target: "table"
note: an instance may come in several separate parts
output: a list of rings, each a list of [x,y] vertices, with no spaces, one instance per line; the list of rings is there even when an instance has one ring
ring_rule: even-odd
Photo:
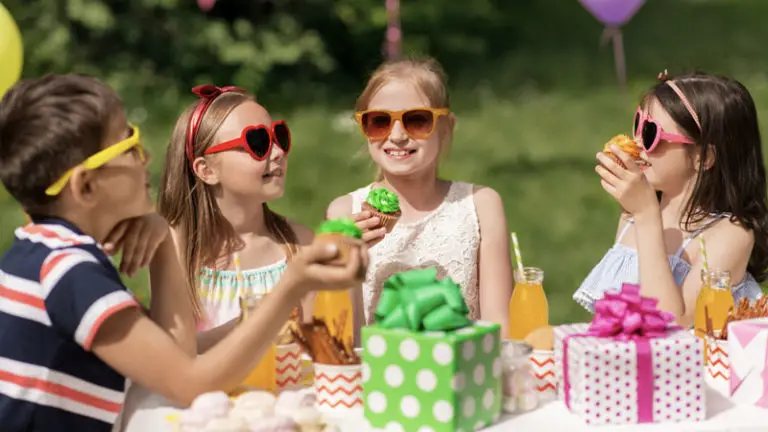
[[[755,432],[768,430],[768,411],[754,406],[735,406],[731,401],[714,390],[708,388],[706,393],[707,403],[707,421],[695,423],[590,426],[568,412],[563,402],[553,401],[533,411],[524,414],[503,416],[498,423],[483,430],[483,432],[526,431],[551,431],[566,430],[570,432],[588,431],[645,432],[692,432],[697,431],[740,432]],[[121,432],[172,431],[165,419],[168,415],[177,413],[178,409],[170,405],[167,401],[141,388],[131,394],[135,398],[130,419],[121,428],[118,424],[112,432]],[[377,432],[368,425],[362,414],[362,409],[333,420],[343,432]]]

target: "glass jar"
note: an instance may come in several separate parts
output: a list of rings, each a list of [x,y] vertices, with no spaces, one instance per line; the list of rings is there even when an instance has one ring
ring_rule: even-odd
[[[504,340],[501,349],[502,371],[502,390],[503,394],[502,403],[503,410],[508,413],[519,413],[534,410],[538,405],[538,397],[532,368],[530,362],[530,357],[533,351],[532,347],[524,342]]]

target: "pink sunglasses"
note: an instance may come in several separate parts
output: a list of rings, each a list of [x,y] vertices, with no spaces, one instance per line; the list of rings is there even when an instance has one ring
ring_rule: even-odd
[[[681,135],[664,132],[663,128],[650,116],[643,112],[642,108],[639,106],[635,115],[633,125],[633,135],[636,139],[640,137],[646,152],[649,153],[653,151],[661,140],[684,144],[694,144],[693,140],[687,137]]]

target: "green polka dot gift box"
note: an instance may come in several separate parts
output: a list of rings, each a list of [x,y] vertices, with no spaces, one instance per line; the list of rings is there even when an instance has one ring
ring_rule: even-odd
[[[501,388],[500,327],[496,324],[470,321],[467,317],[468,309],[461,295],[460,288],[451,279],[436,280],[437,272],[433,267],[396,274],[386,281],[375,316],[376,324],[362,329],[364,351],[362,367],[363,395],[365,417],[373,428],[409,432],[467,432],[484,428],[498,420],[501,410]]]

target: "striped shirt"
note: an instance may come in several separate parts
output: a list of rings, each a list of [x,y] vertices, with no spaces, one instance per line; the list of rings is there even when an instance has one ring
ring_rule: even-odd
[[[121,281],[118,272],[93,238],[85,235],[73,225],[60,219],[44,219],[17,229],[13,244],[0,260],[0,423],[2,432],[40,431],[110,431],[121,409],[126,379],[91,352],[91,344],[101,324],[112,314],[128,307],[137,307],[138,303]]]

